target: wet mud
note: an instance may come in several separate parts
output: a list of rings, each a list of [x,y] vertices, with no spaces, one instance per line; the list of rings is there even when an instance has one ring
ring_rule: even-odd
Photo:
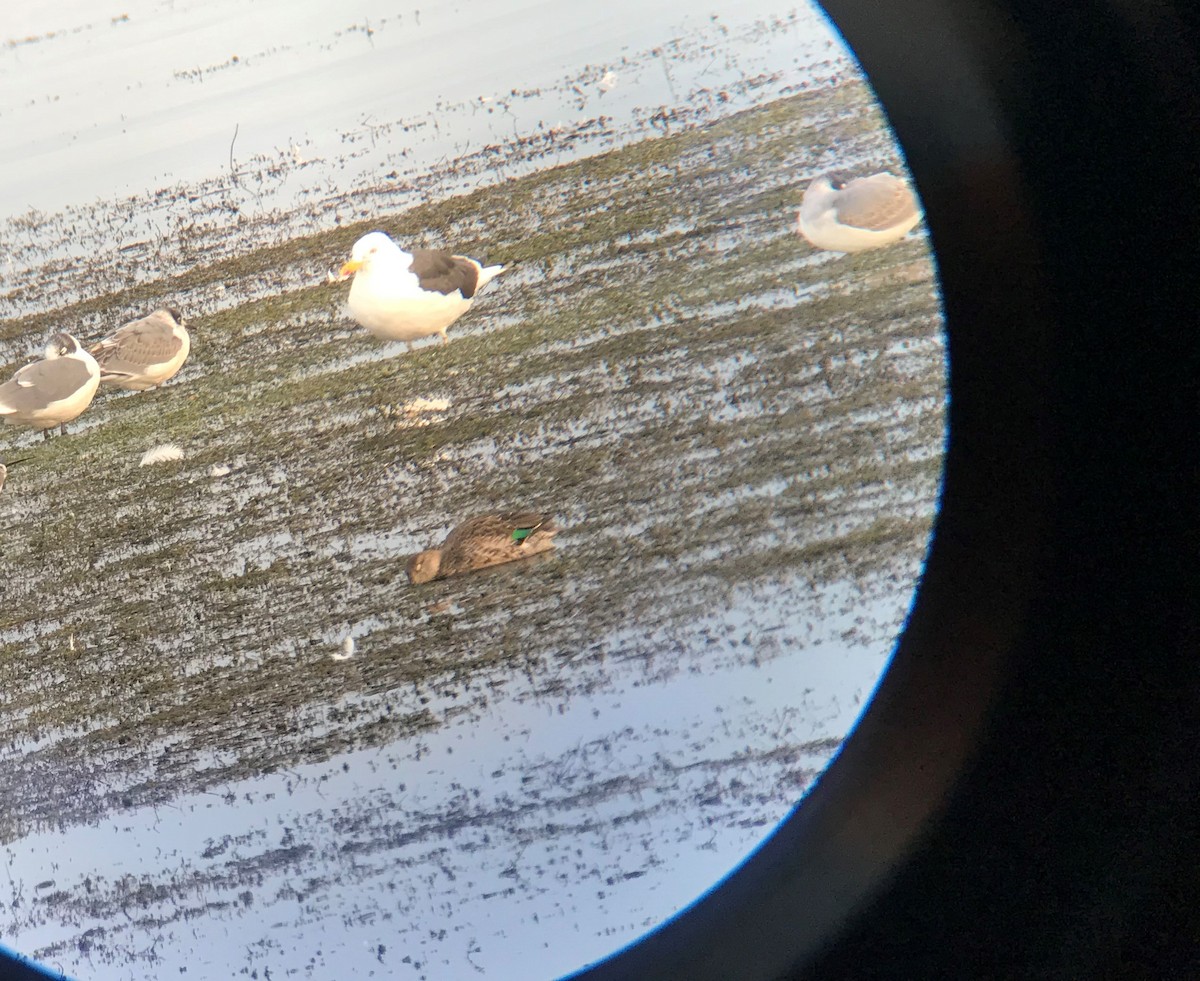
[[[944,436],[945,366],[935,271],[923,236],[859,257],[814,252],[795,232],[802,178],[832,159],[901,167],[867,86],[851,80],[406,210],[218,258],[0,323],[13,368],[37,339],[66,321],[97,330],[163,301],[194,311],[193,355],[178,378],[157,392],[102,395],[65,438],[9,440],[34,458],[13,471],[0,499],[5,575],[0,613],[0,753],[10,794],[0,822],[0,841],[108,822],[152,808],[239,806],[233,786],[264,779],[275,789],[241,793],[249,810],[323,784],[315,768],[393,767],[390,793],[331,808],[310,800],[275,827],[214,834],[201,853],[172,852],[159,875],[97,879],[47,873],[51,885],[23,883],[0,914],[17,939],[57,924],[31,952],[78,968],[163,963],[152,938],[204,919],[302,923],[325,916],[393,937],[425,891],[423,875],[472,877],[454,887],[500,902],[582,878],[609,893],[673,858],[648,840],[646,865],[601,857],[616,828],[693,812],[759,836],[801,797],[844,733],[798,711],[690,761],[654,756],[653,726],[594,738],[490,776],[491,790],[430,791],[405,783],[404,769],[428,741],[500,703],[559,707],[609,691],[616,675],[636,687],[687,678],[715,661],[767,671],[802,649],[824,599],[840,589],[838,642],[885,654],[918,576],[934,513]],[[353,325],[344,309],[347,284],[327,282],[358,236],[378,226],[400,241],[512,264],[450,331],[450,345],[383,345]],[[406,585],[402,563],[471,512],[516,507],[552,512],[564,528],[549,558],[417,587]],[[434,942],[410,934],[404,951],[379,941],[380,976],[442,977]],[[170,440],[184,459],[139,467],[144,451]],[[276,958],[266,927],[244,963],[262,966]],[[366,885],[391,895],[391,914],[351,897]],[[317,954],[304,976],[335,976]],[[498,856],[539,853],[534,867]]]

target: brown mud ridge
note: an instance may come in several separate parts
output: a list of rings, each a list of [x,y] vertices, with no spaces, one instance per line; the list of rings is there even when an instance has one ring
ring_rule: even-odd
[[[883,583],[902,595],[918,575],[936,502],[944,434],[945,368],[932,260],[922,239],[854,258],[814,252],[794,232],[798,184],[834,147],[840,158],[900,166],[867,87],[855,82],[784,99],[731,118],[420,207],[219,261],[63,309],[0,324],[0,336],[32,336],[69,317],[115,318],[164,296],[186,309],[191,295],[255,296],[197,319],[192,360],[175,382],[154,393],[101,396],[69,436],[36,445],[0,495],[5,573],[0,611],[0,744],[10,792],[0,831],[7,842],[37,829],[68,826],[365,748],[417,738],[490,690],[523,684],[532,696],[568,700],[605,664],[662,662],[662,639],[745,592],[794,597],[834,582]],[[346,285],[323,282],[359,235],[379,225],[412,246],[454,241],[467,254],[515,264],[452,330],[449,346],[383,347],[344,319]],[[564,527],[552,560],[411,588],[402,579],[404,557],[436,541],[464,514],[507,505],[550,510]],[[779,750],[772,793],[792,800],[834,747],[799,739]],[[110,883],[105,895],[60,894],[56,905],[125,909],[135,885]],[[713,638],[749,664],[769,639],[732,625]],[[182,462],[139,467],[144,450],[168,440],[184,449]],[[693,647],[677,643],[662,670],[686,670]],[[342,636],[357,626],[361,653],[335,661]],[[398,834],[380,816],[363,849]],[[465,818],[430,812],[430,827]],[[280,280],[313,284],[277,293]]]

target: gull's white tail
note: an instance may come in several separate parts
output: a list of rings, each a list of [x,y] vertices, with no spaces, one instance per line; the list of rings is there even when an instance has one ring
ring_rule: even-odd
[[[478,275],[478,279],[476,287],[476,292],[481,290],[496,276],[507,268],[503,265],[492,265],[494,266],[481,267]]]

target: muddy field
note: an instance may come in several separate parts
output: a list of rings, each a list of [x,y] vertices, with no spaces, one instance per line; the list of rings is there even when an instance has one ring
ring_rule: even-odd
[[[855,258],[815,252],[794,233],[802,179],[835,160],[901,166],[865,85],[853,80],[487,188],[193,267],[0,326],[15,366],[53,330],[67,325],[86,337],[165,301],[193,314],[193,357],[175,381],[156,393],[102,395],[66,438],[15,437],[9,455],[27,454],[0,496],[5,571],[0,629],[2,763],[10,796],[0,822],[14,898],[0,909],[5,938],[85,977],[143,977],[198,957],[197,923],[237,930],[239,947],[212,970],[295,964],[297,977],[337,977],[334,936],[299,958],[272,931],[341,923],[360,962],[387,977],[452,977],[460,964],[504,965],[483,955],[487,930],[454,932],[455,955],[408,927],[422,903],[500,903],[559,889],[568,908],[703,851],[703,828],[761,836],[801,795],[840,741],[848,707],[802,712],[809,693],[796,686],[772,723],[748,712],[749,729],[687,763],[655,748],[653,732],[682,711],[694,747],[705,747],[706,721],[671,699],[716,663],[794,684],[781,665],[830,639],[879,664],[902,617],[926,546],[941,472],[945,369],[934,271],[923,237]],[[346,284],[325,281],[358,236],[379,226],[410,246],[446,247],[514,267],[493,283],[442,346],[381,345],[345,318]],[[411,784],[414,762],[456,724],[507,705],[525,739],[574,705],[642,687],[661,695],[640,711],[639,752],[621,751],[620,731],[583,734],[569,752],[526,757],[440,788]],[[11,877],[13,848],[76,830],[139,825],[148,813],[195,810],[204,796],[221,811],[199,849],[171,842],[158,874],[90,876],[75,866],[47,870],[42,883]],[[551,559],[413,589],[402,581],[404,557],[437,541],[463,515],[503,506],[550,510],[564,527]],[[684,830],[671,843],[644,831],[641,864],[615,859],[607,840],[654,816]],[[378,797],[320,801],[322,782],[369,765]],[[601,952],[672,911],[639,913],[578,947]],[[138,466],[146,449],[169,440],[184,449],[182,462]],[[279,818],[272,833],[248,816],[265,807]],[[356,638],[355,656],[340,660],[346,636]],[[245,827],[221,830],[242,806]]]

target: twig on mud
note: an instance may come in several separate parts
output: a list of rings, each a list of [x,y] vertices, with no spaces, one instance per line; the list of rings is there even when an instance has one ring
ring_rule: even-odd
[[[229,163],[233,184],[238,185],[238,176],[235,169],[234,162],[233,152],[240,125],[239,123],[235,125],[235,130],[231,142],[229,150]]]

